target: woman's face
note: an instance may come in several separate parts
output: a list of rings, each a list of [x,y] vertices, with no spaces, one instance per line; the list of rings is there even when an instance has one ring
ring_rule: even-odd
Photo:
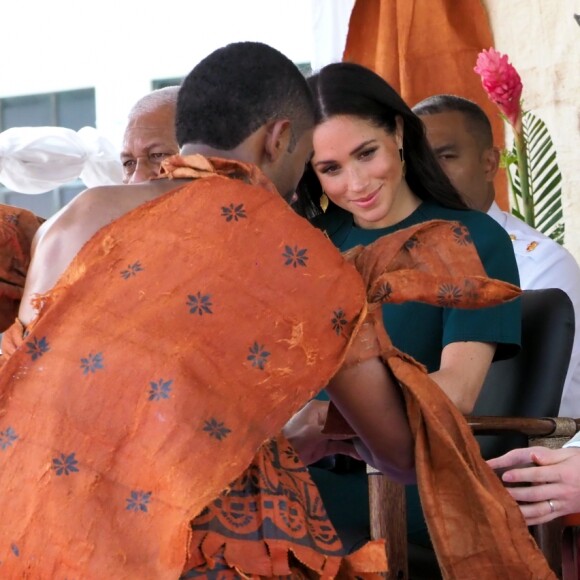
[[[343,115],[330,118],[315,128],[313,138],[314,154],[312,164],[324,190],[332,202],[353,214],[355,222],[361,227],[371,229],[385,227],[397,223],[411,213],[418,204],[417,199],[410,191],[404,179],[399,150],[402,143],[402,124],[398,118],[396,131],[392,134],[366,120],[355,116]]]

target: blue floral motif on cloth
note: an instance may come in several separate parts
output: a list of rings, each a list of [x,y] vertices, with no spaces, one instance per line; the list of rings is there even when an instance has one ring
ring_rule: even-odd
[[[137,273],[143,271],[144,269],[139,260],[127,266],[127,269],[121,271],[121,278],[128,279],[137,275]]]
[[[209,436],[214,438],[220,441],[224,439],[230,432],[231,434],[231,429],[227,428],[223,422],[218,422],[215,418],[211,418],[209,421],[205,421],[205,424],[203,428],[204,431],[209,433]]]
[[[4,451],[14,443],[18,438],[18,436],[12,427],[8,426],[4,431],[0,431],[0,450]]]
[[[202,296],[201,292],[197,292],[197,294],[193,295],[188,295],[188,299],[187,306],[191,309],[188,311],[192,314],[197,314],[201,316],[205,314],[213,314],[213,311],[211,309],[213,306],[211,299],[211,295],[207,294]]]
[[[221,208],[221,215],[225,217],[227,222],[235,221],[236,222],[242,219],[247,217],[246,211],[243,204],[234,205],[232,202],[229,206],[225,206]]]
[[[152,492],[145,492],[141,490],[132,490],[129,498],[126,498],[127,505],[126,506],[126,510],[137,512],[148,512],[148,506],[151,500]]]
[[[62,452],[59,457],[53,458],[52,463],[52,467],[55,471],[56,475],[59,476],[63,475],[68,476],[70,473],[79,472],[78,466],[78,461],[75,457],[75,452],[67,455]]]
[[[473,243],[470,232],[467,227],[463,225],[460,225],[453,228],[453,233],[455,241],[460,245],[469,245]]]
[[[42,355],[50,350],[50,346],[49,345],[46,337],[39,338],[38,340],[35,336],[32,341],[26,342],[27,349],[27,354],[31,355],[31,359],[34,361],[41,357]]]
[[[258,342],[254,342],[254,343],[250,349],[250,353],[246,359],[252,362],[252,366],[261,369],[259,370],[264,370],[264,366],[266,363],[271,353],[264,350],[264,345],[260,345]]]
[[[339,335],[348,322],[342,309],[339,309],[333,312],[333,317],[331,320],[332,327],[336,334]]]
[[[95,373],[97,370],[101,370],[104,368],[103,363],[103,353],[98,353],[94,354],[90,353],[86,358],[81,358],[81,367],[83,370],[83,374]]]
[[[298,266],[306,267],[308,265],[306,263],[309,258],[307,254],[308,250],[306,248],[302,249],[298,249],[296,245],[293,247],[286,245],[285,250],[282,255],[285,259],[285,265],[287,266],[291,265],[295,268]]]
[[[442,284],[439,289],[438,294],[437,300],[440,305],[448,307],[452,307],[457,305],[461,301],[462,297],[462,293],[460,288],[451,284]]]
[[[387,282],[380,285],[380,286],[375,292],[372,297],[372,302],[383,302],[388,301],[393,291],[391,284]]]
[[[149,401],[158,401],[164,399],[170,399],[171,387],[173,380],[164,381],[163,379],[160,379],[156,382],[150,382]]]

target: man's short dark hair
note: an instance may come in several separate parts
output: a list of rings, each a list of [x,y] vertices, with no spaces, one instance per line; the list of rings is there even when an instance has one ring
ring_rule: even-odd
[[[270,121],[278,119],[290,119],[295,139],[314,124],[313,100],[307,82],[296,66],[284,55],[270,46],[255,42],[241,42],[231,44],[212,53],[199,63],[183,81],[178,98],[176,117],[176,135],[179,146],[189,143],[204,144],[220,150],[230,150],[236,147],[260,127]]]
[[[465,118],[468,129],[478,141],[482,148],[486,149],[493,146],[493,136],[491,124],[486,114],[477,104],[470,100],[459,96],[447,94],[441,94],[429,97],[423,100],[413,107],[413,111],[416,115],[421,116],[431,115],[440,113],[455,112],[461,113]]]

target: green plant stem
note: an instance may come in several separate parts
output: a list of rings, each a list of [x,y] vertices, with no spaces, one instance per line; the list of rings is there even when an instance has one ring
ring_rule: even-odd
[[[516,195],[514,182],[512,174],[511,167],[512,162],[506,164],[506,172],[509,184],[510,191],[513,204],[517,213],[521,215],[521,211],[519,203],[518,195]]]
[[[527,150],[523,130],[521,132],[515,131],[515,138],[514,142],[516,151],[518,168],[518,173],[520,184],[523,209],[522,215],[524,216],[526,223],[535,228],[535,220],[533,204],[531,200],[531,194],[529,186],[529,172]]]

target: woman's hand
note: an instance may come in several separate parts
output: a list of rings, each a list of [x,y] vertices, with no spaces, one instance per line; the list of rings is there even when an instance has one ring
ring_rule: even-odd
[[[573,447],[555,450],[542,447],[530,447],[511,451],[502,456],[488,461],[489,466],[493,469],[509,469],[502,474],[502,481],[508,484],[530,483],[528,487],[508,487],[507,490],[518,503],[528,525],[542,524],[562,515],[580,512],[580,448]],[[525,463],[529,466],[522,467]]]
[[[360,459],[353,444],[352,436],[346,435],[343,439],[335,435],[327,435],[321,432],[326,420],[329,405],[328,401],[311,400],[296,414],[290,419],[283,429],[283,434],[288,440],[296,451],[304,464],[309,465],[329,455],[341,454]]]

